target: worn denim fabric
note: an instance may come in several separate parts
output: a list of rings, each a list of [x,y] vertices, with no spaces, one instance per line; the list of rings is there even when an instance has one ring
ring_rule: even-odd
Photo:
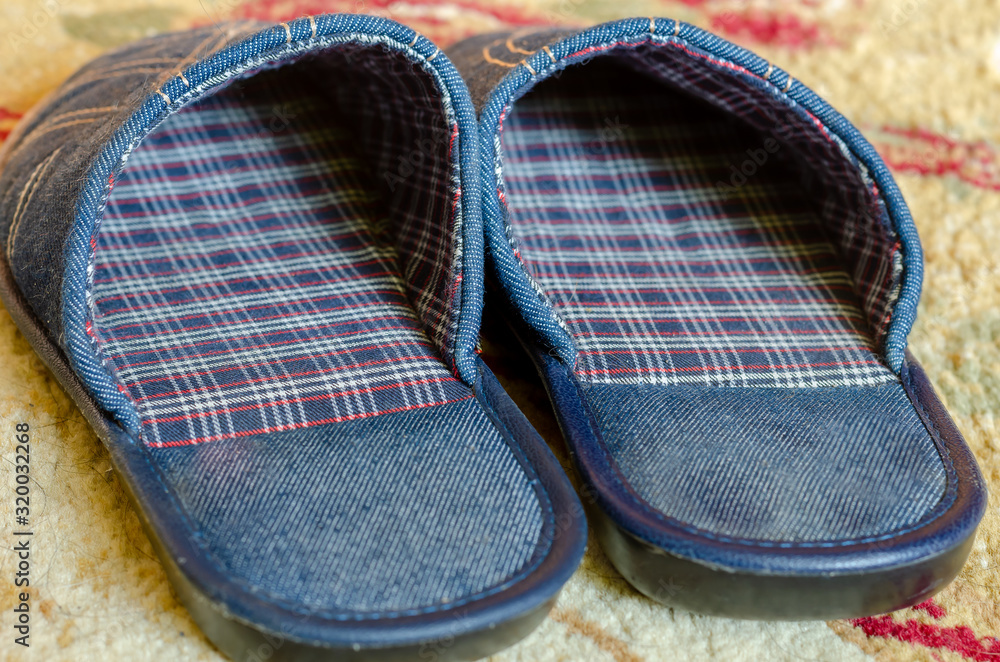
[[[939,450],[899,384],[870,387],[804,389],[605,385],[582,386],[603,440],[631,490],[654,509],[683,526],[692,527],[707,536],[793,543],[844,542],[901,533],[945,508],[946,473]]]
[[[526,474],[475,400],[317,428],[152,451],[152,456],[165,474],[211,558],[223,573],[271,600],[360,619],[460,608],[463,603],[510,586],[533,569],[548,551],[550,533],[542,535],[551,506],[545,493],[535,488],[534,477]]]
[[[407,27],[371,16],[312,16],[274,26],[231,24],[143,40],[89,64],[23,123],[6,146],[0,185],[0,218],[7,239],[1,292],[16,319],[107,444],[177,592],[210,638],[232,657],[276,634],[292,654],[414,653],[423,645],[460,657],[488,655],[537,625],[582,557],[587,536],[582,508],[554,457],[475,354],[482,305],[483,253],[475,113],[459,74],[436,46]]]
[[[449,49],[479,112],[484,225],[490,273],[540,371],[600,526],[595,527],[611,560],[642,592],[686,607],[751,618],[757,592],[776,618],[796,618],[795,604],[811,604],[807,617],[840,617],[897,608],[932,592],[925,582],[949,582],[966,556],[985,503],[983,483],[970,452],[905,349],[920,293],[923,257],[914,225],[898,189],[876,152],[849,122],[781,68],[718,37],[675,20],[636,17],[579,31],[542,29],[475,36]],[[715,600],[662,596],[663,582],[689,576],[727,594]],[[836,593],[832,612],[808,594],[813,589]],[[893,585],[872,603],[868,581]],[[859,581],[834,588],[832,577],[849,575]],[[771,591],[768,576],[793,579]],[[731,164],[744,182],[722,178]]]

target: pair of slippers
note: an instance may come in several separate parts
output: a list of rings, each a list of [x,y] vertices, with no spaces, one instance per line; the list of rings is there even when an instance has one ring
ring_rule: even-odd
[[[584,486],[582,499],[607,557],[639,591],[669,604],[709,614],[766,619],[836,618],[877,613],[921,602],[957,575],[985,506],[984,484],[970,452],[906,346],[921,287],[922,255],[910,214],[886,166],[855,128],[802,84],[768,62],[700,29],[668,19],[634,18],[579,31],[549,29],[472,37],[445,53],[405,25],[367,16],[324,15],[271,26],[241,23],[154,37],[103,56],[79,71],[20,124],[3,149],[0,205],[5,247],[0,292],[12,316],[105,442],[180,598],[211,640],[235,660],[263,648],[282,659],[473,659],[520,639],[540,622],[582,557],[587,536],[584,507],[549,450],[477,355],[485,283],[537,364]]]

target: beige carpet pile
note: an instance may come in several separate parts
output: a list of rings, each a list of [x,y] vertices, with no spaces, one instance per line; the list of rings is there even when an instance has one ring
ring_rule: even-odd
[[[114,46],[151,34],[237,17],[280,20],[327,11],[370,12],[405,22],[444,46],[477,32],[552,23],[584,26],[613,18],[656,15],[681,19],[720,33],[774,61],[822,95],[864,131],[893,170],[912,209],[926,251],[926,279],[919,317],[910,342],[976,455],[991,489],[990,507],[967,565],[955,583],[921,607],[858,621],[767,623],[703,617],[657,605],[639,595],[610,567],[595,541],[545,624],[521,643],[490,659],[499,661],[784,660],[903,660],[1000,662],[1000,161],[1000,4],[995,0],[541,0],[448,0],[1,0],[0,5],[0,142],[29,108],[87,60]],[[175,598],[99,441],[5,313],[0,315],[0,659],[51,660],[222,660]],[[13,644],[14,569],[14,430],[17,423],[29,423],[32,436],[32,646],[27,651]],[[516,400],[565,462],[559,434],[540,386],[528,370],[514,369],[524,358],[500,336],[485,339],[486,353]]]

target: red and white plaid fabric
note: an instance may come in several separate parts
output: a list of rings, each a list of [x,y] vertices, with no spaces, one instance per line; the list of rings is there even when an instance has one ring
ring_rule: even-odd
[[[788,128],[776,137],[759,133],[739,118],[770,111],[750,88],[725,88],[705,70],[671,69],[671,77],[687,76],[682,87],[717,96],[729,115],[649,78],[649,69],[661,74],[661,59],[644,59],[643,75],[597,62],[544,83],[516,103],[503,131],[505,191],[518,255],[577,343],[577,376],[590,382],[804,387],[880,384],[896,378],[876,357],[871,324],[879,315],[886,292],[875,287],[893,264],[883,244],[859,241],[861,222],[876,223],[870,216],[851,216],[838,194],[850,190],[844,156],[821,151],[815,129],[793,125],[793,115],[782,118]],[[838,190],[818,200],[804,187],[798,175],[808,162]],[[859,261],[861,248],[872,253]]]
[[[93,336],[137,407],[148,444],[157,445],[187,444],[303,427],[419,408],[470,398],[470,390],[452,376],[410,300],[430,277],[448,278],[447,267],[432,276],[422,275],[417,258],[401,259],[393,217],[373,179],[371,164],[358,155],[356,130],[328,103],[305,90],[310,83],[281,71],[260,73],[172,116],[134,152],[110,199],[99,235],[93,284],[94,309]],[[430,211],[448,216],[449,182],[443,175],[426,194]],[[419,232],[431,232],[406,218],[403,247]],[[443,121],[440,114],[419,121]],[[442,232],[434,240],[448,244]]]

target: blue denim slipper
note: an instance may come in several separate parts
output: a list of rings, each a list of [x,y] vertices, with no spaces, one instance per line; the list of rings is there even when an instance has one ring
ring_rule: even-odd
[[[683,608],[735,617],[789,619],[855,617],[918,604],[954,578],[967,555],[986,502],[984,485],[971,453],[906,346],[920,291],[922,259],[917,233],[896,184],[874,150],[844,118],[784,71],[733,44],[674,20],[642,18],[605,24],[579,33],[556,30],[475,36],[449,51],[480,111],[484,223],[493,275],[541,372],[595,513],[594,525],[613,564],[643,593]]]
[[[554,458],[475,353],[482,305],[483,258],[476,128],[472,103],[454,66],[431,42],[399,24],[367,16],[319,16],[270,27],[239,23],[156,37],[103,56],[74,75],[21,125],[4,147],[0,202],[5,247],[0,290],[10,313],[105,442],[180,598],[211,640],[233,659],[471,659],[490,654],[524,636],[542,619],[582,556],[586,534],[582,508]]]

